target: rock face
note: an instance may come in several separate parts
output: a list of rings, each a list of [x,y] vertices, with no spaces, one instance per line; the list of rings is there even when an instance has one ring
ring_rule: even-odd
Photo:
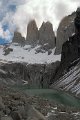
[[[79,8],[77,12],[76,10],[76,15],[74,16],[76,16],[73,22],[74,22],[75,32],[75,34],[68,38],[68,39],[64,44],[63,42],[62,49],[61,58],[61,62],[59,67],[56,73],[56,75],[54,79],[56,80],[60,78],[62,76],[67,72],[68,72],[69,68],[73,66],[77,63],[79,58],[80,58],[80,13]]]
[[[58,81],[57,81],[54,86],[59,89],[60,87],[62,90],[71,91],[69,92],[73,93],[80,98],[80,82],[79,84],[80,78],[80,8],[78,8],[78,10],[76,12],[76,17],[74,21],[74,23],[76,30],[74,35],[70,37],[69,36],[69,41],[67,41],[63,44],[62,51],[61,63],[56,74],[56,81],[58,77]]]
[[[61,61],[59,69],[58,67],[58,73],[57,71],[56,75],[55,79],[57,79],[63,75],[67,72],[68,72],[70,67],[74,66],[78,61],[78,60],[80,57],[80,35],[78,34],[76,34],[69,38],[69,41],[66,41],[63,45],[62,50]]]
[[[61,63],[65,68],[69,66],[71,62],[72,62],[78,59],[79,57],[80,59],[80,24],[79,26],[80,22],[80,11],[78,14],[76,11],[76,17],[74,21],[74,23],[76,31],[74,32],[76,32],[73,36],[69,37],[69,40],[64,43],[62,48],[62,52]]]
[[[42,25],[39,30],[39,42],[41,45],[48,44],[48,47],[53,48],[55,47],[55,36],[52,25],[50,22],[45,22],[47,23],[43,22]]]
[[[55,54],[61,54],[62,48],[63,43],[67,41],[68,40],[70,36],[73,36],[71,35],[75,33],[75,28],[74,23],[75,13],[72,13],[72,14],[64,18],[61,22],[59,26],[57,31],[56,44],[56,49]]]
[[[63,75],[56,81],[55,82],[52,87],[55,88],[60,89],[64,91],[68,91],[68,92],[73,94],[77,97],[80,98],[80,58],[79,60],[75,60],[77,61],[75,62],[69,67],[67,68],[69,69],[66,69]]]
[[[28,88],[49,88],[50,83],[52,79],[55,74],[55,72],[58,66],[59,66],[59,62],[55,62],[57,63],[47,64],[49,65],[44,64],[40,65],[42,64],[39,65],[39,64],[30,65],[18,63],[12,63],[6,64],[2,64],[2,66],[0,66],[1,70],[0,68],[0,75],[1,77],[0,82],[4,84],[13,85],[24,85],[26,84]],[[5,80],[6,77],[6,82]]]
[[[62,59],[61,57],[62,61],[61,59],[61,65],[62,63],[64,67],[70,66],[69,65],[69,64],[80,57],[80,35],[76,34],[68,39],[70,40],[68,41],[67,41],[63,44],[62,51]]]
[[[38,32],[38,28],[36,24],[35,20],[31,20],[33,21],[30,21],[29,25],[28,23],[27,31],[26,44],[29,44],[33,45],[37,44],[37,43],[39,39]]]
[[[14,35],[12,42],[15,43],[19,43],[20,45],[24,45],[25,43],[25,39],[26,38],[22,37],[21,33],[17,32],[15,32]]]

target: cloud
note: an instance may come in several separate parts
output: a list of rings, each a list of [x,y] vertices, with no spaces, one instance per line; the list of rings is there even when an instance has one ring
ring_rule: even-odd
[[[27,26],[28,22],[32,19],[35,19],[37,23],[38,27],[40,27],[43,21],[49,21],[53,24],[53,28],[55,32],[56,31],[59,24],[59,23],[63,17],[70,14],[76,10],[80,2],[79,1],[80,0],[77,0],[77,2],[74,1],[76,0],[71,1],[73,0],[66,0],[68,1],[62,0],[63,1],[57,0],[28,0],[25,2],[27,3],[18,7],[17,6],[17,10],[14,16],[13,15],[14,22],[15,20],[16,25],[21,33],[24,35],[22,36],[25,36],[27,31]]]
[[[18,0],[20,1],[12,0],[0,0],[0,40],[1,38],[7,40],[11,40],[13,36],[13,33],[15,29],[15,24],[13,24],[12,16],[15,14],[16,10],[16,5],[18,7],[20,5],[26,2],[24,1],[26,0]],[[7,28],[4,29],[4,25],[5,27],[7,24]]]
[[[7,41],[11,41],[12,37],[12,36],[9,30],[8,29],[4,31],[2,25],[0,23],[0,38],[1,38]]]
[[[63,18],[64,15],[65,17],[65,14],[68,9],[66,3],[62,4],[64,3],[60,2],[56,4],[55,15],[56,13],[56,18],[59,20]]]
[[[40,27],[43,21],[49,21],[53,24],[53,28],[55,32],[56,31],[58,27],[59,23],[63,17],[70,14],[77,9],[77,8],[80,3],[80,1],[78,0],[74,1],[76,0],[60,0],[62,1],[58,0],[18,0],[20,1],[14,0],[1,0],[0,3],[0,23],[3,30],[5,32],[3,28],[3,26],[7,24],[8,26],[8,36],[10,31],[11,35],[15,30],[16,29],[22,33],[22,35],[26,37],[27,31],[27,26],[30,20],[35,19],[37,23],[38,27]],[[2,36],[3,38],[3,33]]]

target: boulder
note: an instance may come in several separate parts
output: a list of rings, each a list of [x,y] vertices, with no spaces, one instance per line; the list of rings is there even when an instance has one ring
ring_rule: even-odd
[[[2,100],[2,97],[0,95],[0,111],[3,110],[4,110],[5,106]]]
[[[1,120],[13,120],[12,117],[6,116],[2,117],[1,116]],[[16,119],[15,118],[15,120],[16,120]]]
[[[27,120],[46,120],[46,119],[43,114],[42,114],[37,110],[33,107],[28,104],[25,105],[25,110],[27,114]]]
[[[12,119],[13,117],[13,120],[22,120],[20,114],[19,113],[15,111],[16,112],[12,112],[11,115]]]

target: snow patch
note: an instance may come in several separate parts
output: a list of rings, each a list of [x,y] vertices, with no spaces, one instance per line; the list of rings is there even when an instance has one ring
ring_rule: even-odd
[[[52,49],[52,53],[49,55],[48,56],[48,51],[47,51],[44,53],[36,53],[36,49],[37,49],[41,46],[37,45],[34,49],[33,47],[32,49],[30,45],[25,45],[27,46],[22,47],[18,45],[11,44],[9,48],[12,48],[14,50],[7,55],[5,57],[4,54],[3,48],[0,48],[0,59],[8,61],[19,62],[25,62],[29,64],[33,64],[38,63],[36,64],[50,63],[58,61],[62,60],[61,59],[61,55],[54,55],[55,49],[56,48]]]

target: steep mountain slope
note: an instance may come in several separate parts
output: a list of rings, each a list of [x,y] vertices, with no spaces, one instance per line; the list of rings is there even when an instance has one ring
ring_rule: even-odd
[[[61,54],[62,50],[62,47],[63,43],[67,41],[68,40],[70,36],[72,36],[75,32],[74,20],[76,15],[75,12],[70,15],[63,18],[59,25],[59,26],[57,30],[56,43],[56,47],[55,54]]]
[[[64,90],[64,91],[68,91],[79,97],[80,97],[80,62],[79,63],[77,63],[77,65],[71,67],[69,71],[70,72],[64,71],[67,73],[63,75],[59,80],[54,83],[53,88],[57,88],[58,90],[58,88]],[[80,60],[79,58],[79,62]]]
[[[60,63],[58,62],[53,63],[49,64],[33,64],[21,63],[17,62],[19,63],[15,62],[17,63],[13,62],[8,62],[4,63],[4,61],[1,62],[0,60],[0,83],[3,84],[1,83],[8,85],[19,85],[17,86],[24,85],[22,86],[26,85],[26,87],[31,88],[49,88],[50,81],[53,77],[55,74],[55,72]]]
[[[58,89],[59,88],[66,91],[73,93],[77,96],[80,97],[80,8],[78,8],[76,12],[76,17],[74,21],[74,25],[75,25],[76,32],[73,36],[69,37],[69,40],[64,43],[62,47],[61,63],[56,75],[57,75],[56,79],[56,81],[58,77],[59,79],[59,80],[53,84],[53,88],[54,87]]]

